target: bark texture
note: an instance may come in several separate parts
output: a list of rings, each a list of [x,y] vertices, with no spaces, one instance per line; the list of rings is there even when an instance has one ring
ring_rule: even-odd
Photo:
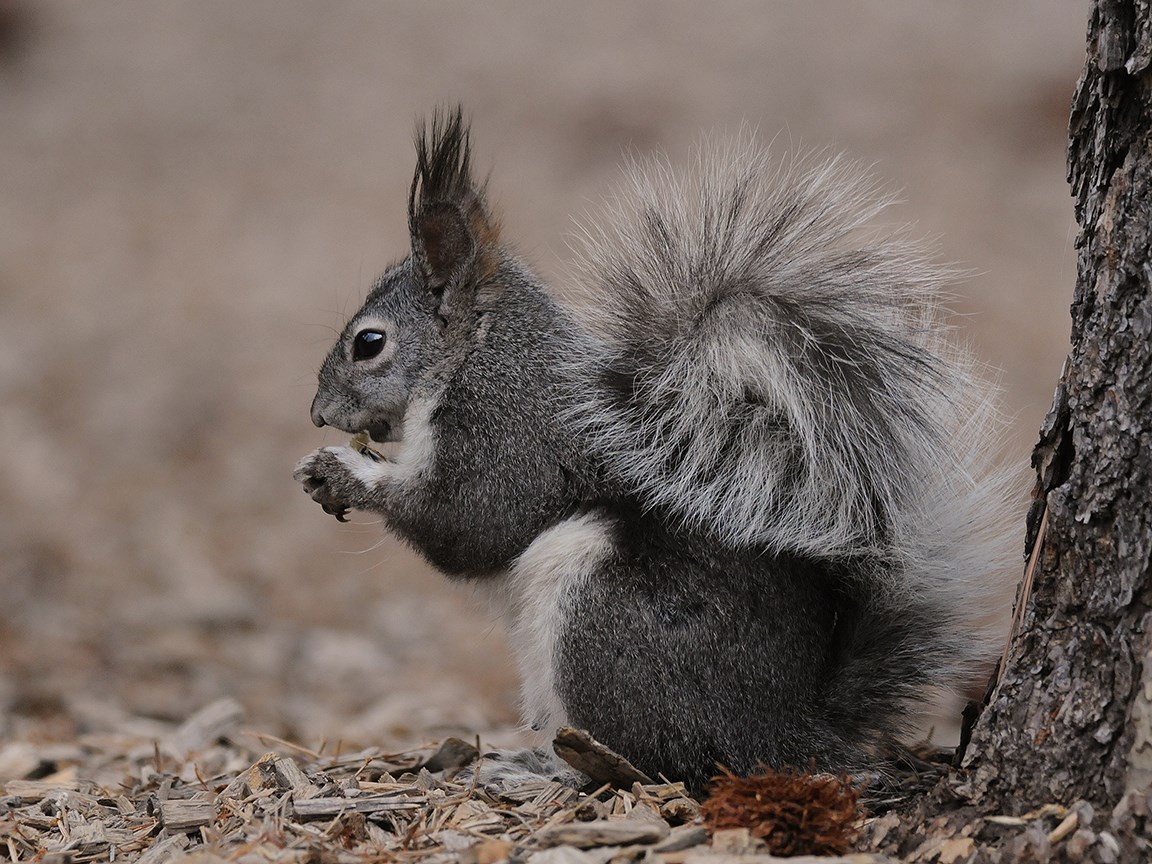
[[[961,766],[910,812],[872,829],[873,847],[925,861],[950,843],[948,861],[1152,861],[1152,134],[1152,20],[1149,0],[1094,0],[1089,23],[1086,64],[1075,93],[1070,120],[1069,175],[1079,225],[1077,282],[1072,309],[1072,346],[1032,458],[1038,480],[1026,540],[1030,563],[1017,602],[1017,624],[999,679],[974,727]]]
[[[1079,226],[1077,284],[1072,309],[1072,348],[1032,459],[1038,473],[1038,496],[1030,516],[1028,545],[1037,558],[1030,591],[1023,598],[1021,623],[1001,678],[973,734],[966,766],[972,769],[971,800],[994,802],[1006,813],[1052,801],[1069,804],[1080,798],[1110,810],[1132,789],[1146,797],[1152,785],[1152,456],[1152,72],[1152,39],[1147,1],[1098,0],[1091,14],[1086,65],[1075,94],[1070,126],[1069,173]]]

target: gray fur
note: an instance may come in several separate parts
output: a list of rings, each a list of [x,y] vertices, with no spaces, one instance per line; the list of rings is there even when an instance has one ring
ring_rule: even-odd
[[[476,317],[477,328],[459,332],[428,325],[429,311],[411,316],[419,290],[407,261],[386,274],[325,362],[313,411],[314,417],[346,431],[386,429],[380,440],[400,439],[399,462],[371,466],[380,472],[380,483],[371,487],[342,471],[327,474],[320,494],[345,507],[379,512],[393,529],[450,575],[474,576],[502,570],[541,532],[567,514],[585,494],[582,462],[558,424],[539,422],[569,404],[559,379],[560,353],[572,350],[557,306],[510,261],[500,266],[501,290]],[[347,346],[363,319],[397,321],[395,358],[382,368],[350,362]],[[410,442],[411,405],[431,402],[432,458],[412,472],[402,470],[405,446]],[[363,455],[346,453],[344,458],[366,460]],[[326,463],[331,469],[337,463],[329,452]]]
[[[904,732],[930,688],[953,685],[989,654],[977,615],[1005,584],[1005,481],[986,461],[994,422],[988,391],[940,322],[935,306],[942,276],[914,243],[866,228],[885,203],[866,174],[842,161],[777,165],[747,146],[701,159],[694,179],[678,178],[660,163],[632,172],[629,191],[587,238],[583,287],[591,296],[580,315],[554,301],[531,272],[510,254],[469,167],[468,132],[458,111],[421,132],[409,211],[412,254],[381,277],[326,359],[313,409],[313,421],[398,442],[386,462],[348,448],[323,448],[300,462],[296,476],[329,513],[370,509],[443,571],[483,583],[506,614],[524,679],[527,719],[546,736],[560,721],[581,725],[648,771],[701,785],[717,763],[742,772],[761,764],[872,771],[882,747]],[[368,327],[389,340],[377,356],[355,359],[355,336]]]
[[[1009,490],[1017,477],[992,460],[1000,430],[992,389],[945,324],[937,306],[948,274],[905,229],[876,227],[875,220],[892,200],[866,171],[840,157],[775,160],[746,140],[700,149],[692,171],[679,175],[663,160],[631,164],[614,205],[582,231],[579,258],[582,320],[599,337],[598,350],[575,357],[573,375],[598,383],[569,418],[618,482],[686,527],[742,548],[869,562],[854,575],[893,611],[926,603],[942,623],[930,651],[937,681],[956,680],[989,655],[997,634],[974,623],[1005,594],[1017,519]]]

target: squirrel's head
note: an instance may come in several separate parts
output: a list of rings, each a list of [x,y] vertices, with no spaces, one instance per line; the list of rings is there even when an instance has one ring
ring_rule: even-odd
[[[438,114],[416,134],[417,164],[409,199],[410,255],[378,278],[362,308],[349,321],[322,366],[310,415],[317,426],[330,425],[351,433],[366,431],[376,441],[397,440],[402,434],[402,422],[410,397],[432,390],[450,376],[453,365],[467,355],[485,311],[500,292],[500,273],[506,258],[499,245],[499,228],[489,211],[482,190],[470,175],[469,132],[458,107],[452,114]]]

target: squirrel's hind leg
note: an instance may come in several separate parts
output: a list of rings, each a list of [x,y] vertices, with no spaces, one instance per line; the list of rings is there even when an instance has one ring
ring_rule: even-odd
[[[572,726],[583,728],[650,776],[684,781],[698,791],[723,767],[739,774],[753,773],[759,766],[856,773],[869,767],[861,736],[838,721],[831,688],[840,662],[835,641],[840,600],[820,564],[781,556],[734,552],[668,530],[655,516],[623,513],[615,520],[612,553],[599,559],[595,571],[565,593],[563,624],[554,642],[555,690]]]

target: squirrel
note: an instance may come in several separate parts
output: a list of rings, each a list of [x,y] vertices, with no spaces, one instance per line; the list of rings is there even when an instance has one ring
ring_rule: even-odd
[[[944,323],[937,303],[948,273],[903,229],[874,229],[872,220],[891,202],[868,172],[841,157],[774,160],[749,141],[701,150],[692,173],[677,173],[663,160],[631,163],[622,192],[581,236],[577,302],[560,302],[509,246],[472,170],[469,127],[458,107],[419,125],[408,211],[410,254],[379,277],[322,364],[312,422],[394,444],[390,455],[366,446],[322,447],[300,461],[294,476],[325,511],[343,520],[349,508],[371,512],[446,575],[478,584],[502,607],[521,674],[524,721],[548,744],[558,725],[580,726],[645,772],[702,787],[719,765],[740,775],[763,765],[860,774],[882,771],[886,752],[906,735],[933,693],[968,681],[995,653],[987,606],[1003,597],[1013,535],[1007,478],[990,459],[999,421],[981,371]]]

